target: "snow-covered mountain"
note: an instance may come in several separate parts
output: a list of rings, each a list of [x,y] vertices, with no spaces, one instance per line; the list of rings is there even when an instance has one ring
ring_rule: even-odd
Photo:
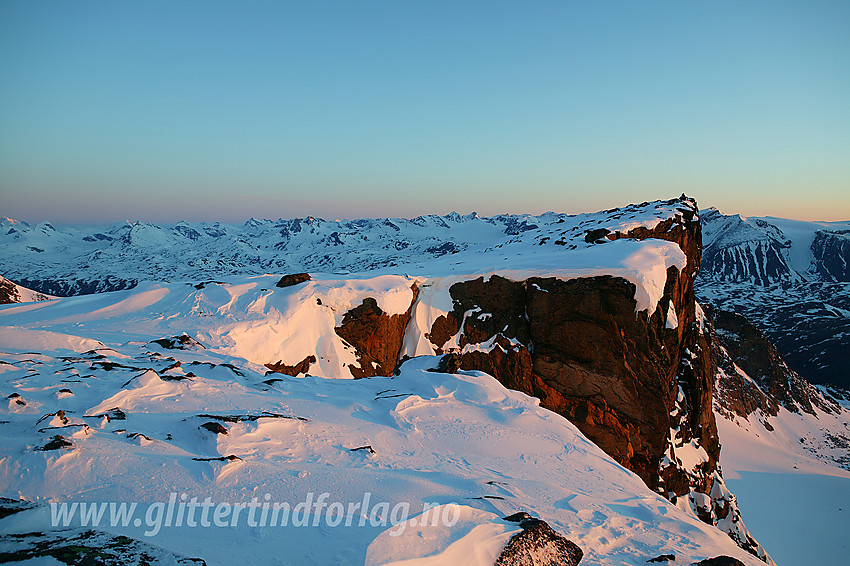
[[[242,225],[180,222],[166,227],[143,222],[127,222],[104,227],[55,227],[49,223],[33,225],[10,219],[0,219],[0,272],[13,281],[43,293],[64,296],[131,288],[140,281],[177,281],[214,279],[229,275],[255,275],[294,272],[355,273],[382,271],[396,273],[426,269],[425,265],[436,258],[464,252],[472,255],[501,247],[511,256],[514,243],[533,240],[543,246],[575,247],[574,236],[584,236],[595,230],[622,231],[651,219],[665,217],[673,205],[642,204],[599,213],[574,215],[547,213],[538,216],[514,215],[479,217],[476,213],[420,216],[412,219],[325,220],[311,217],[285,220],[250,220]]]
[[[769,217],[743,217],[739,215],[724,215],[719,210],[713,208],[700,211],[703,227],[703,276],[719,280],[738,282],[749,282],[764,286],[776,283],[805,281],[850,282],[850,221],[836,222],[811,222]]]
[[[807,222],[775,218],[745,218],[738,215],[727,216],[714,209],[700,211],[703,227],[703,257],[697,292],[700,300],[724,309],[744,314],[766,332],[792,367],[810,381],[850,388],[850,304],[850,222]]]
[[[185,275],[192,248],[186,243],[182,265],[147,226],[135,244],[92,237],[112,255],[127,251],[126,280],[157,279],[155,265],[171,265],[172,281],[144,282],[129,290],[0,307],[0,387],[8,403],[0,424],[0,496],[34,503],[0,502],[2,514],[18,510],[0,522],[0,550],[31,556],[68,538],[78,550],[87,536],[129,555],[159,555],[164,563],[185,563],[196,556],[211,564],[278,560],[282,563],[431,564],[509,564],[506,548],[521,546],[539,558],[556,547],[570,555],[575,543],[590,564],[642,564],[669,554],[686,563],[727,554],[746,564],[772,563],[723,478],[720,465],[747,478],[742,459],[721,454],[727,422],[748,420],[733,437],[736,447],[775,438],[769,449],[777,450],[802,428],[809,443],[785,450],[800,462],[814,461],[805,448],[831,461],[817,463],[821,474],[846,480],[840,430],[850,422],[846,409],[796,376],[744,325],[706,316],[694,299],[694,282],[702,252],[697,204],[684,197],[585,215],[544,215],[513,223],[474,217],[442,217],[447,228],[424,231],[457,249],[434,250],[417,241],[397,249],[415,229],[402,221],[369,221],[390,231],[360,248],[358,231],[333,239],[324,220],[291,236],[287,266],[323,265],[356,273],[243,274],[253,263],[218,264],[211,239],[205,266]],[[50,501],[64,503],[135,502],[149,512],[89,535],[71,519],[65,532],[50,526]],[[263,518],[215,528],[157,523],[156,512],[192,501],[240,502]],[[54,248],[20,249],[31,238],[67,238],[70,232],[17,227],[19,258],[58,256]],[[289,502],[301,528],[272,527],[267,520],[273,502]],[[433,505],[456,522],[423,520],[423,506]],[[809,551],[829,562],[837,547],[829,544]],[[323,507],[310,507],[305,498],[327,493]],[[330,524],[349,509],[355,525]],[[109,274],[105,266],[85,266],[89,276]],[[82,281],[67,262],[68,285]],[[527,542],[551,527],[554,538]],[[546,521],[547,527],[516,514],[525,512]],[[375,515],[365,512],[368,491]],[[230,238],[218,247],[232,253]],[[42,533],[27,542],[20,533]]]

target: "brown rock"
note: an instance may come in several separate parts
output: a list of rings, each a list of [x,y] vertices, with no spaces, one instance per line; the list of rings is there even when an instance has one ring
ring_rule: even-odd
[[[270,373],[280,373],[292,376],[296,376],[303,373],[305,374],[309,372],[310,366],[317,361],[316,357],[313,355],[309,355],[295,365],[287,365],[280,360],[275,363],[268,363],[264,365],[270,370],[266,375]]]
[[[655,313],[635,312],[634,285],[623,279],[607,276],[561,280],[550,278],[513,281],[497,276],[456,283],[449,289],[455,308],[435,322],[428,337],[440,352],[449,338],[460,331],[459,346],[494,341],[491,350],[460,354],[460,368],[486,371],[509,387],[541,398],[541,405],[567,417],[608,454],[639,475],[650,488],[681,495],[693,487],[706,493],[720,452],[711,404],[714,381],[714,368],[710,345],[697,329],[693,285],[701,254],[701,234],[695,207],[683,202],[679,216],[663,221],[653,228],[638,228],[625,233],[588,234],[592,239],[657,238],[677,242],[687,256],[687,267],[681,272],[672,266],[668,271],[664,295]],[[673,465],[661,473],[660,462],[668,447],[670,427],[680,427],[680,443],[696,437],[709,455],[709,461],[695,479]],[[676,329],[666,328],[666,312],[674,308],[679,323]],[[685,400],[676,401],[681,387]]]
[[[362,304],[345,313],[341,325],[335,328],[335,332],[349,344],[355,348],[358,365],[350,364],[349,369],[355,378],[379,376],[392,376],[397,366],[406,328],[411,316],[412,308],[418,296],[418,289],[414,283],[413,288],[413,300],[405,313],[389,315],[382,311],[374,298],[368,297],[363,300]]]

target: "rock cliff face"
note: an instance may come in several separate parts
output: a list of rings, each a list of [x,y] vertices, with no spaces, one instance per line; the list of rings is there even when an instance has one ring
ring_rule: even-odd
[[[355,348],[358,365],[349,364],[350,373],[356,378],[393,375],[398,363],[406,328],[410,320],[412,307],[418,295],[418,289],[414,283],[413,289],[413,300],[406,313],[390,315],[382,311],[374,298],[368,297],[358,306],[345,313],[341,325],[334,330],[342,339]]]
[[[7,304],[23,302],[39,301],[48,300],[49,297],[21,286],[1,276],[0,277],[0,304]]]
[[[837,282],[850,282],[850,266],[846,260],[850,255],[850,229],[840,231],[817,231],[810,247],[814,258],[814,269],[820,278],[826,281]]]
[[[451,337],[459,334],[458,365],[462,368],[488,371],[508,387],[539,397],[543,406],[567,417],[586,435],[620,463],[634,471],[653,489],[682,496],[693,487],[706,491],[711,487],[704,481],[695,486],[672,466],[659,467],[671,443],[697,441],[707,452],[706,470],[709,476],[715,467],[719,452],[710,400],[714,382],[711,358],[700,359],[699,352],[711,352],[700,343],[692,285],[700,260],[700,228],[695,208],[683,200],[680,214],[649,229],[644,227],[625,233],[611,233],[598,236],[609,240],[657,238],[678,242],[689,259],[685,271],[669,268],[664,295],[653,313],[636,312],[635,286],[624,279],[608,276],[571,279],[533,278],[515,282],[496,275],[457,283],[450,288],[454,310],[436,320],[428,337],[440,352]],[[680,438],[671,438],[670,429],[678,429]]]

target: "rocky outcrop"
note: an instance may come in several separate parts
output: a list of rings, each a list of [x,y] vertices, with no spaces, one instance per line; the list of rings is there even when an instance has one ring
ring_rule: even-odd
[[[824,281],[839,282],[850,282],[850,265],[847,260],[850,256],[850,231],[818,231],[811,245],[811,249],[814,260],[814,270]]]
[[[495,566],[524,566],[532,564],[536,566],[577,566],[584,555],[581,548],[555,531],[544,521],[534,518],[524,512],[512,515],[504,518],[505,521],[519,523],[523,531],[513,535],[496,560]]]
[[[355,349],[358,365],[350,364],[348,369],[355,378],[393,375],[397,367],[404,337],[405,330],[411,317],[411,311],[418,295],[418,288],[414,283],[412,287],[413,300],[405,313],[389,315],[380,308],[374,298],[366,297],[361,304],[345,313],[340,326],[333,329],[341,338]]]
[[[694,284],[701,258],[700,226],[695,202],[683,197],[677,214],[650,227],[644,226],[624,232],[588,231],[585,238],[592,245],[605,240],[655,238],[676,242],[688,258],[684,269],[668,268],[664,293],[653,312],[637,311],[634,285],[622,278],[601,276],[565,280],[532,277],[519,282],[495,275],[457,283],[449,287],[454,309],[434,322],[428,336],[438,351],[451,354],[443,366],[488,372],[508,387],[540,398],[541,405],[568,418],[590,439],[614,459],[640,476],[647,485],[673,501],[685,496],[696,516],[725,530],[739,545],[770,563],[770,559],[742,524],[733,496],[726,490],[718,469],[720,446],[712,405],[717,365],[712,327],[695,301]]]
[[[0,277],[0,304],[7,304],[20,302],[20,297],[15,284],[4,278]]]
[[[653,313],[636,312],[635,285],[621,278],[603,276],[572,279],[537,278],[515,281],[496,276],[457,283],[450,288],[454,309],[434,322],[428,337],[439,351],[445,351],[450,338],[455,336],[459,368],[486,371],[507,386],[541,398],[541,405],[567,417],[587,436],[620,463],[637,473],[650,488],[681,495],[693,488],[709,490],[709,478],[720,454],[710,400],[713,389],[713,370],[710,349],[699,345],[700,334],[694,328],[696,315],[692,284],[700,259],[700,228],[693,201],[681,200],[681,213],[650,228],[643,227],[624,233],[593,234],[593,240],[654,237],[678,242],[689,260],[684,271],[669,268],[664,296]],[[707,452],[706,477],[698,485],[661,467],[670,443],[697,441]],[[670,428],[678,429],[679,439],[670,439]],[[678,324],[669,325],[671,309]]]
[[[264,365],[270,371],[266,373],[279,373],[292,376],[296,376],[302,374],[307,374],[311,365],[317,361],[316,357],[313,355],[309,355],[295,365],[287,365],[281,360],[275,363],[268,363]]]
[[[0,304],[7,304],[32,301],[40,301],[47,300],[50,298],[35,291],[25,288],[19,286],[13,282],[1,276],[0,277]]]
[[[815,414],[815,408],[828,413],[836,413],[839,409],[837,404],[825,398],[809,383],[788,367],[777,350],[760,330],[741,314],[715,309],[711,309],[712,316],[717,335],[717,347],[724,350],[718,353],[719,368],[723,370],[724,378],[720,385],[724,393],[719,398],[723,406],[742,416],[747,416],[758,408],[768,415],[777,415],[779,402],[789,411]],[[747,375],[741,375],[737,368],[741,369]]]
[[[311,276],[307,273],[296,273],[282,276],[278,282],[276,283],[276,287],[283,288],[296,285],[307,281],[311,280]]]
[[[182,335],[178,336],[161,338],[150,342],[157,344],[161,347],[167,349],[189,350],[198,348],[205,349],[205,347],[199,342],[184,332]]]

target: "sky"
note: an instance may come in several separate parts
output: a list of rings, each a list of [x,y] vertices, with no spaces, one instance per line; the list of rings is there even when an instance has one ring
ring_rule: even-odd
[[[727,213],[819,220],[850,220],[850,1],[633,1],[541,2],[343,1],[265,2],[173,1],[119,2],[0,0],[0,216],[65,224],[142,220],[161,222],[314,216],[332,219],[476,211],[480,214],[592,211],[686,193]]]

